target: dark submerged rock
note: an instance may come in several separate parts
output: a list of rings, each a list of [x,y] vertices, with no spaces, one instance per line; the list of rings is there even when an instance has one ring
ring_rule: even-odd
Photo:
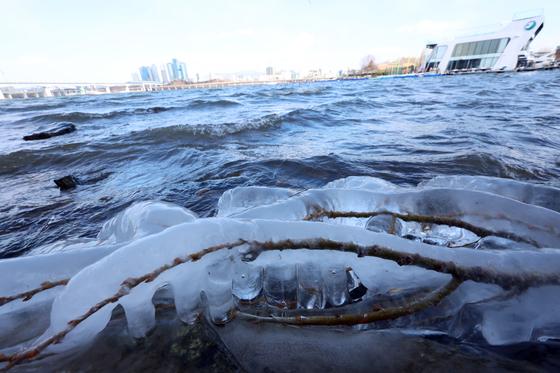
[[[59,125],[49,130],[41,132],[34,133],[23,137],[23,140],[30,141],[48,139],[52,137],[60,136],[66,134],[74,132],[76,129],[75,125],[71,123],[60,123]]]
[[[241,372],[232,356],[223,347],[212,326],[202,319],[191,325],[186,325],[179,320],[174,306],[164,308],[156,306],[156,326],[145,338],[134,339],[128,332],[124,311],[120,305],[113,312],[111,320],[103,332],[101,332],[89,346],[49,356],[44,359],[39,359],[27,365],[28,371],[69,372],[114,372],[125,373],[148,372],[197,372],[208,373]]]
[[[67,190],[75,188],[79,182],[78,179],[71,175],[67,175],[59,179],[54,180],[55,184],[57,185],[60,190]]]
[[[162,112],[168,110],[167,108],[163,107],[150,107],[152,108],[148,108],[147,112],[150,113],[157,113]]]

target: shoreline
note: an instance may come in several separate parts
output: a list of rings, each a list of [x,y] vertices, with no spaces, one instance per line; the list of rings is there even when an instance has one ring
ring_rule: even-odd
[[[444,74],[436,73],[416,73],[387,75],[351,76],[332,78],[285,80],[257,81],[222,81],[191,83],[165,84],[147,82],[117,83],[45,83],[32,86],[33,83],[0,83],[0,101],[8,100],[80,96],[91,96],[109,94],[143,93],[193,89],[216,89],[243,86],[256,86],[290,84],[303,84],[338,81],[356,81],[382,79],[418,78],[465,75],[520,73],[542,71],[560,70],[560,65],[542,68],[521,69],[513,71],[463,71]],[[22,87],[13,88],[18,85]]]

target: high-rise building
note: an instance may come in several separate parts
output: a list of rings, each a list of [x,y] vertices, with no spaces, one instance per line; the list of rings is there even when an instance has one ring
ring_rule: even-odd
[[[183,62],[181,62],[174,58],[172,61],[166,64],[160,65],[159,69],[154,63],[150,66],[143,66],[139,68],[139,79],[143,81],[150,81],[162,83],[167,83],[178,80],[184,81],[188,81],[188,77],[186,64]]]
[[[159,72],[157,66],[154,64],[152,64],[150,68],[150,75],[152,79],[152,81],[159,82],[161,82],[161,80]]]
[[[167,63],[166,66],[166,68],[169,80],[174,82],[175,78],[173,70],[173,67],[171,63]]]
[[[185,81],[188,80],[188,77],[186,65],[184,62],[180,62],[175,57],[171,62],[167,64],[167,71],[168,69],[169,79],[172,81],[177,80],[181,80]]]
[[[167,71],[166,66],[165,64],[164,64],[160,66],[160,71],[162,82],[165,83],[165,84],[170,82],[169,76]]]
[[[140,79],[143,81],[150,81],[152,80],[150,68],[147,66],[143,66],[139,68]]]
[[[272,75],[274,74],[274,70],[273,67],[267,67],[266,70],[266,75]]]
[[[179,73],[179,64],[177,60],[176,58],[172,59],[171,64],[173,75],[173,80],[180,80],[181,78],[180,74]]]
[[[179,62],[178,67],[180,78],[180,80],[187,81],[188,81],[188,77],[186,64],[183,62]]]

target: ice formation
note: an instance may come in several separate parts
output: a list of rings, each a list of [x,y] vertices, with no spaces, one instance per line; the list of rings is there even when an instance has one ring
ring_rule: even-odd
[[[105,224],[96,239],[85,242],[60,243],[36,250],[34,255],[0,261],[0,339],[0,352],[5,364],[23,361],[36,353],[61,351],[87,343],[106,327],[116,306],[123,306],[131,336],[141,338],[154,327],[156,295],[165,293],[173,302],[180,318],[190,324],[201,314],[221,325],[241,316],[264,322],[307,323],[365,323],[366,330],[381,327],[438,331],[456,338],[497,345],[560,338],[560,215],[557,204],[558,189],[501,179],[474,177],[436,178],[417,187],[402,188],[374,177],[352,177],[331,182],[323,188],[297,192],[290,189],[254,187],[236,188],[226,192],[219,200],[217,218],[200,218],[182,207],[160,202],[142,202],[132,205]],[[35,289],[40,289],[27,298],[14,296]],[[371,320],[386,320],[381,325]],[[62,279],[64,284],[51,286]]]

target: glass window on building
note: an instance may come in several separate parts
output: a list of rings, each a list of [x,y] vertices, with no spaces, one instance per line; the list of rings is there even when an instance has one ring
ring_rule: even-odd
[[[447,70],[452,71],[460,70],[481,69],[489,69],[493,67],[497,61],[499,57],[487,57],[485,58],[477,58],[454,60],[450,61],[447,66]]]
[[[480,53],[482,55],[489,54],[490,52],[491,40],[487,40],[482,42],[482,45]]]
[[[442,59],[446,52],[448,47],[446,46],[448,45],[442,45],[437,47],[436,58],[438,61]]]
[[[459,45],[456,45],[452,53],[452,57],[454,57],[458,56],[462,53],[462,49],[463,45],[461,44],[457,44]]]
[[[489,53],[496,53],[499,47],[500,39],[493,39],[495,40],[491,40],[491,44],[489,49]]]
[[[473,54],[476,55],[481,55],[482,53],[482,49],[484,42],[484,41],[480,42],[476,42],[475,45],[475,49]]]
[[[500,40],[499,46],[497,52],[498,53],[503,53],[506,47],[509,42],[510,39],[508,38],[504,38]]]
[[[454,48],[452,53],[452,57],[456,57],[461,55],[463,48],[463,44],[456,44]]]
[[[456,45],[453,50],[452,57],[460,57],[480,55],[493,54],[498,53],[502,53],[509,42],[510,38],[503,38],[501,39],[496,39],[486,40],[475,42],[461,43]]]

